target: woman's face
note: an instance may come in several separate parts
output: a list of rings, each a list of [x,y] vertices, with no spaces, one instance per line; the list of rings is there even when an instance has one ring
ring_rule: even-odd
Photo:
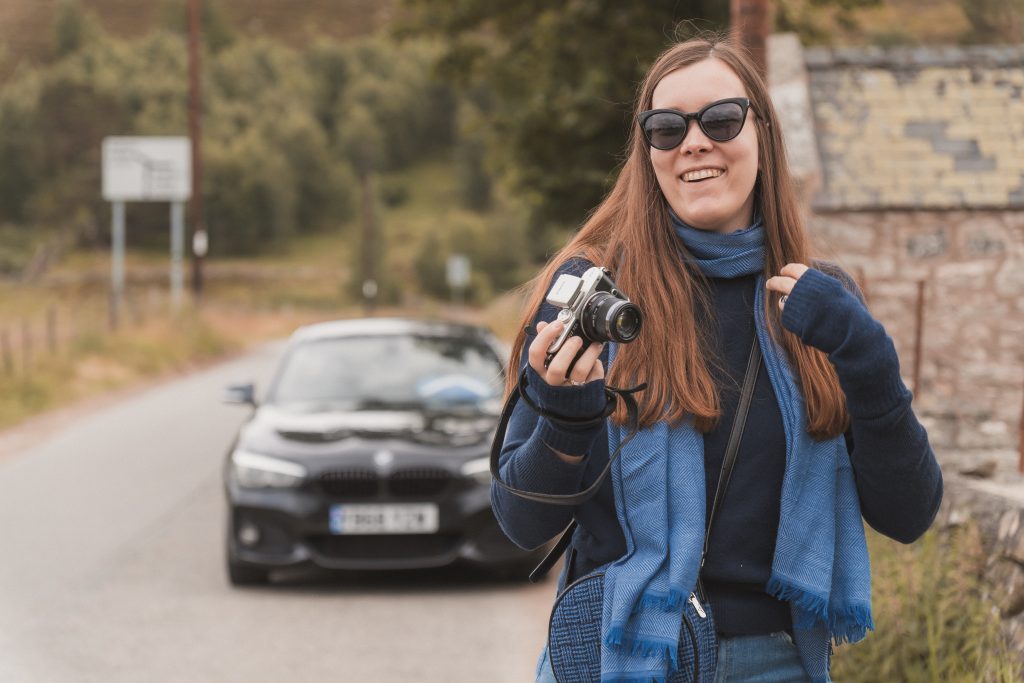
[[[650,148],[651,162],[660,187],[671,209],[688,225],[703,230],[726,233],[745,228],[752,224],[754,199],[753,192],[758,166],[757,129],[751,120],[755,114],[748,110],[746,122],[738,136],[726,142],[716,142],[705,135],[696,121],[691,121],[685,137],[678,147],[664,151]],[[652,99],[652,109],[669,108],[688,113],[698,111],[707,104],[722,99],[748,96],[740,79],[726,63],[716,58],[709,58],[669,73],[656,85]],[[709,170],[712,177],[700,178],[710,173],[693,174],[701,170]]]

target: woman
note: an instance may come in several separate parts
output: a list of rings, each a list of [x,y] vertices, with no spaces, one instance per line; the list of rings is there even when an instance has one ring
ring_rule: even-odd
[[[653,64],[640,89],[625,163],[611,193],[535,281],[524,322],[536,325],[516,338],[511,357],[527,366],[529,394],[546,411],[571,418],[600,414],[607,370],[609,385],[624,387],[647,381],[640,402],[640,434],[623,452],[596,496],[574,509],[532,502],[492,487],[493,510],[507,535],[523,548],[537,547],[577,520],[559,587],[599,567],[605,568],[602,681],[636,680],[636,670],[662,681],[675,666],[670,657],[636,657],[615,644],[615,629],[639,640],[677,637],[679,621],[644,631],[647,592],[693,590],[699,575],[720,636],[716,681],[827,681],[831,641],[859,640],[870,627],[870,577],[861,515],[877,531],[908,544],[930,527],[942,496],[941,474],[900,375],[896,350],[880,324],[870,316],[853,281],[834,265],[814,261],[787,168],[779,124],[764,84],[748,57],[726,40],[698,39],[674,45]],[[575,493],[593,482],[627,431],[622,405],[603,425],[581,428],[542,418],[520,402],[511,418],[501,456],[501,475],[512,487],[544,493]],[[559,273],[579,274],[592,265],[609,266],[619,287],[644,310],[644,326],[637,340],[611,348],[592,343],[573,364],[584,343],[571,337],[546,366],[545,353],[562,328],[544,295]],[[763,357],[734,470],[711,533],[705,565],[699,568],[705,513],[713,497],[751,346],[756,338]],[[545,650],[538,665],[538,681],[554,681]]]

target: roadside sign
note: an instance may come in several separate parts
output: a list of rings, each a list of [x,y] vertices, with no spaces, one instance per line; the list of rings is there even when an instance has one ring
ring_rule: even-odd
[[[103,139],[102,152],[102,191],[104,199],[111,202],[128,201],[160,201],[177,202],[189,200],[191,193],[191,145],[188,137],[154,137],[110,136]]]
[[[461,254],[453,254],[448,257],[447,261],[446,276],[449,287],[456,290],[465,289],[470,284],[470,262],[468,256]]]

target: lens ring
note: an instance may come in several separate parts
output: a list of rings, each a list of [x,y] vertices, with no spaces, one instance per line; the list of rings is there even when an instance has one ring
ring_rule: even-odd
[[[600,292],[593,295],[584,306],[580,322],[584,338],[590,341],[628,343],[638,335],[642,321],[642,316],[638,307],[633,303],[606,292]]]
[[[615,335],[619,341],[625,342],[632,341],[639,333],[642,322],[638,307],[629,303],[619,308],[615,315],[613,323],[611,327],[615,330]]]

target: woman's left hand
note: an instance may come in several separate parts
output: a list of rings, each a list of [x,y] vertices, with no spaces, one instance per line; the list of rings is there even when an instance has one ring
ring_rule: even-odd
[[[786,300],[797,282],[810,267],[800,263],[789,263],[782,268],[779,275],[770,278],[765,282],[765,286],[768,290],[779,292],[782,296],[778,303],[780,309],[784,308]]]

